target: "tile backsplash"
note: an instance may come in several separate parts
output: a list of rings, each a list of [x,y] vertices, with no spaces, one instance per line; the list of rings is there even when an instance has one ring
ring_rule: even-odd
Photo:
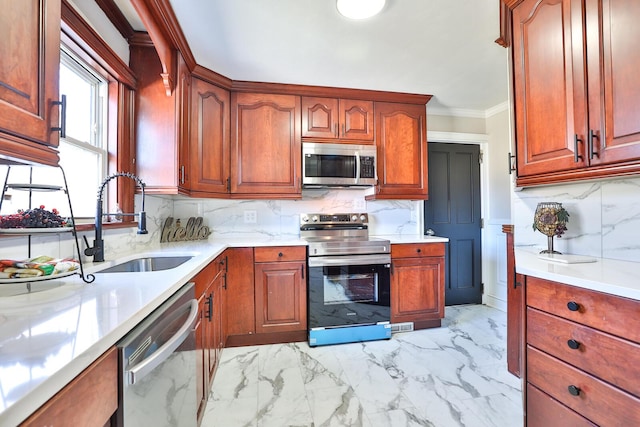
[[[174,201],[174,216],[181,218],[192,216],[201,216],[205,218],[205,222],[212,230],[212,238],[221,237],[239,237],[255,235],[276,236],[287,238],[295,238],[299,236],[300,213],[328,213],[365,212],[369,214],[370,234],[414,234],[422,231],[418,229],[421,223],[419,219],[422,211],[422,203],[415,201],[383,201],[365,202],[365,190],[304,190],[302,200],[243,200],[193,199],[179,198]],[[245,223],[245,212],[255,213],[256,223]]]
[[[136,228],[128,228],[104,230],[105,258],[112,259],[123,253],[148,250],[159,243],[164,220],[169,216],[186,219],[192,216],[202,216],[205,224],[213,231],[209,239],[227,237],[245,237],[260,236],[265,237],[298,238],[300,213],[320,213],[369,212],[370,234],[421,234],[422,202],[401,200],[365,202],[365,190],[304,190],[302,200],[252,200],[196,199],[180,197],[147,195],[145,201],[148,235],[136,235]],[[32,236],[31,241],[31,254],[28,253],[27,237],[0,238],[0,259],[24,259],[30,256],[48,255],[56,257],[78,256],[71,233],[51,236]],[[79,233],[80,251],[84,251],[85,245],[82,236],[86,236],[92,245],[94,232]],[[255,212],[255,223],[245,223],[245,211]],[[136,206],[141,202],[137,195]]]
[[[616,179],[530,188],[513,193],[512,206],[512,217],[515,228],[514,233],[515,245],[542,249],[547,247],[547,237],[532,228],[534,213],[538,202],[560,202],[570,215],[566,233],[560,238],[554,237],[554,247],[561,252],[566,253],[640,262],[640,177],[632,177],[623,179]]]

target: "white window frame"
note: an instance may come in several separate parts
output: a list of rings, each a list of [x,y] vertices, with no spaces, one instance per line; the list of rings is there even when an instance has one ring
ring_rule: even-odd
[[[90,137],[91,141],[80,141],[68,135],[60,139],[60,144],[68,144],[76,148],[92,152],[100,157],[98,176],[98,182],[102,182],[106,176],[108,168],[107,133],[108,125],[108,81],[93,69],[81,59],[76,56],[70,49],[61,43],[61,49],[60,64],[63,65],[77,73],[80,77],[89,82],[93,86],[91,119],[93,128]],[[75,219],[93,219],[93,217],[79,215]],[[105,200],[108,196],[105,193]],[[92,207],[94,204],[92,197]]]

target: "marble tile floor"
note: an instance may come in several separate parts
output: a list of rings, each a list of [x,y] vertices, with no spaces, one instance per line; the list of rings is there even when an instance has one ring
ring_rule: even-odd
[[[393,334],[390,340],[347,344],[310,348],[306,342],[224,349],[202,423],[203,427],[363,426],[368,427],[423,426],[448,427],[509,427],[522,425],[522,409],[520,380],[506,371],[506,313],[483,305],[447,306],[442,328]]]

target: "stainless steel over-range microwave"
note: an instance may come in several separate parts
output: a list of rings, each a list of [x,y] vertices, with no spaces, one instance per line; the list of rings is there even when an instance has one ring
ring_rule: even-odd
[[[335,187],[361,187],[372,186],[376,184],[376,147],[371,145],[338,144],[326,143],[302,142],[302,161],[303,187],[308,188]]]

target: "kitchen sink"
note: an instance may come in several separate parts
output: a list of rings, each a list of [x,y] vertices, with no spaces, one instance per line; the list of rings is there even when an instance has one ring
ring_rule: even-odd
[[[129,260],[97,272],[95,273],[112,273],[145,272],[149,272],[167,270],[175,268],[181,265],[192,258],[192,256],[150,256]]]

